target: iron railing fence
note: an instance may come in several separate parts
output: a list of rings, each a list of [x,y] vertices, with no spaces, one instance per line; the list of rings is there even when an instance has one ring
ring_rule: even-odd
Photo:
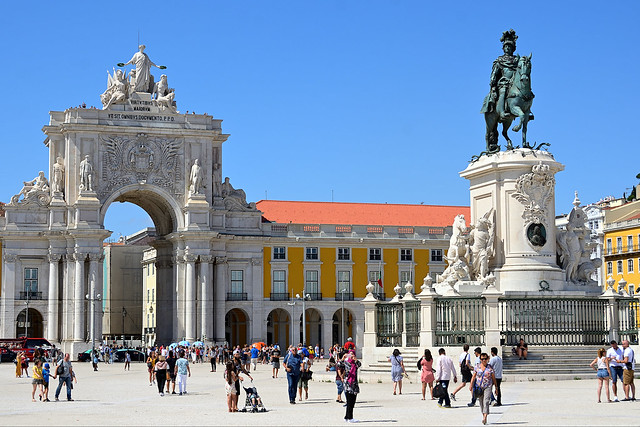
[[[405,313],[405,322],[406,346],[409,347],[418,347],[420,344],[420,330],[421,326],[420,319],[420,301],[414,302],[407,302],[404,307]]]
[[[607,309],[607,300],[595,298],[510,298],[500,300],[499,307],[499,324],[504,345],[516,345],[522,337],[530,345],[599,345],[605,343],[608,337],[609,331],[606,319]]]
[[[436,299],[436,330],[435,332],[437,345],[460,346],[466,343],[472,346],[477,345],[484,345],[485,341],[485,298],[463,298],[459,297],[451,298],[445,298],[441,297]]]
[[[638,344],[639,304],[638,300],[634,298],[624,298],[618,300],[618,313],[619,325],[618,325],[620,341],[627,340],[632,344]]]
[[[398,347],[402,345],[403,319],[403,315],[402,304],[398,303],[382,303],[376,305],[377,333],[377,347]]]

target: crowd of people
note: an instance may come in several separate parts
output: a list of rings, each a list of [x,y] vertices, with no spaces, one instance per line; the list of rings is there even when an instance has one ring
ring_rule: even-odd
[[[616,341],[612,339],[609,349],[602,348],[598,350],[596,358],[591,362],[590,366],[597,371],[597,402],[601,404],[601,393],[604,386],[608,402],[619,402],[617,382],[620,380],[623,386],[624,397],[621,401],[635,401],[635,386],[634,382],[635,360],[635,355],[627,340],[622,341],[621,348]],[[610,381],[613,395],[612,400],[609,386]]]

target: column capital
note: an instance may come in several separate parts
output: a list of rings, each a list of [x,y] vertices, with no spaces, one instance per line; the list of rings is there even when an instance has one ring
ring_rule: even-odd
[[[73,254],[69,254],[72,256],[72,261],[81,262],[82,262],[87,258],[88,254],[89,253],[84,253],[76,250],[76,251],[73,252]]]
[[[211,263],[213,262],[215,257],[214,257],[210,255],[201,255],[199,256],[201,264],[202,263]]]
[[[224,256],[219,256],[215,257],[215,263],[218,264],[225,264],[228,262],[228,258]]]
[[[173,265],[172,259],[160,259],[155,262],[156,269],[168,268],[171,268]]]
[[[103,260],[104,258],[104,254],[100,253],[89,253],[88,255],[91,262],[98,262]]]
[[[255,266],[259,266],[262,265],[262,261],[263,262],[261,258],[252,258],[251,260],[251,264]]]
[[[3,256],[4,260],[4,262],[15,262],[18,258],[17,254],[10,253],[6,253],[6,251]]]
[[[197,259],[198,258],[197,255],[186,253],[184,256],[184,261],[188,263],[194,263]]]

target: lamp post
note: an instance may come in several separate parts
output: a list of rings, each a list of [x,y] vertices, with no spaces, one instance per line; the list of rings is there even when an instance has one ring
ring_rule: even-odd
[[[347,291],[344,287],[340,290],[342,303],[341,312],[341,345],[344,345],[345,340],[344,339],[344,329],[345,325],[344,316],[344,293]]]
[[[122,310],[122,333],[123,347],[127,347],[125,345],[125,318],[127,314],[126,308],[123,305]]]
[[[294,313],[295,313],[295,309],[296,301],[294,300],[293,302],[287,303],[287,305],[292,307],[291,322],[291,341],[290,345],[293,345],[295,336],[294,331],[294,324],[293,322],[295,318]]]
[[[91,357],[92,361],[95,354],[95,304],[97,301],[101,301],[101,294],[94,295],[86,294],[85,298],[90,302],[90,312],[91,320],[90,329],[90,333],[92,345],[92,352]]]
[[[26,309],[25,312],[25,338],[28,338],[28,327],[29,311],[28,313],[29,308],[29,304],[30,298],[29,300],[30,292],[31,291],[27,291],[27,298],[25,302]]]
[[[302,302],[302,329],[303,337],[302,341],[303,346],[307,346],[306,337],[306,312],[305,303],[307,300],[311,300],[311,298],[309,294],[304,294],[304,291],[302,297],[298,294],[296,294],[296,299],[301,300]]]

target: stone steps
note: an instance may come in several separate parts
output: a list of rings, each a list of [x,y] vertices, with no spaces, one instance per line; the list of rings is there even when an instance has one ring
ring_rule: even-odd
[[[529,346],[528,359],[519,360],[517,356],[512,355],[510,349],[503,352],[503,381],[543,381],[562,380],[583,379],[595,377],[595,372],[589,365],[596,357],[599,346],[560,347],[540,346]]]

